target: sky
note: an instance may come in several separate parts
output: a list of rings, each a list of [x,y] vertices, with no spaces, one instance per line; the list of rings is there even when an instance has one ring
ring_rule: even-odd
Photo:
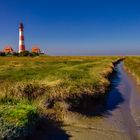
[[[10,45],[15,49],[13,50],[18,50],[18,27],[20,22],[22,21],[24,25],[25,44],[27,50],[30,50],[32,46],[36,45],[40,46],[41,50],[46,53],[50,55],[140,55],[140,0],[0,0],[0,50],[2,50],[5,45]]]

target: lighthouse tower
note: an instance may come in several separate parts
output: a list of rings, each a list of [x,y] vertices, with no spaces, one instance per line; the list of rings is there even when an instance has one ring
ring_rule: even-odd
[[[23,23],[20,23],[19,28],[19,53],[25,51],[24,37],[23,29],[24,31]]]

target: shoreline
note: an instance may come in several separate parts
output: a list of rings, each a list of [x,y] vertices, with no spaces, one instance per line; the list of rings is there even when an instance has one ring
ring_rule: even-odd
[[[64,131],[63,126],[68,125],[70,125],[68,124],[72,122],[70,121],[69,123],[69,119],[67,117],[68,115],[71,119],[71,120],[75,119],[75,115],[83,118],[83,117],[86,118],[90,117],[90,115],[88,114],[84,112],[80,112],[77,110],[66,110],[66,107],[64,111],[63,110],[64,115],[63,113],[61,120],[60,119],[58,120],[52,119],[50,125],[51,123],[51,127],[55,127],[55,130],[57,127],[57,131]],[[108,93],[111,87],[111,82],[112,78],[111,80],[112,75],[114,75],[116,65],[120,63],[123,59],[119,59],[119,60],[114,61],[116,62],[112,62],[113,66],[112,68],[112,72],[107,74],[107,77],[106,77],[110,82],[110,83],[107,87],[103,95],[102,93],[101,96],[98,96],[99,98],[100,99],[95,103],[99,104],[99,108],[100,106],[100,105],[98,101],[101,101],[101,106],[102,104],[102,103],[105,99],[106,95],[107,97],[106,93]],[[80,102],[80,99],[82,102],[82,99],[87,103],[89,104],[85,105],[83,106],[88,108],[89,106],[87,105],[90,105],[89,98],[91,98],[91,97],[96,100],[97,99],[98,99],[96,96],[88,95],[86,96],[88,96],[86,101],[85,98],[80,98],[82,97],[75,98]],[[40,131],[40,127],[42,128],[42,126],[39,126],[39,128],[35,131],[37,131],[36,135],[37,138],[38,134],[37,133],[41,133]],[[27,139],[25,140],[33,140],[36,138],[32,135]],[[44,128],[45,134],[46,132],[47,134],[46,129],[48,132],[48,128]],[[65,134],[65,131],[64,134],[65,135],[68,137],[70,137],[70,135],[69,134]],[[80,103],[80,109],[82,107]],[[48,138],[44,136],[46,140]],[[50,130],[48,133],[51,133]],[[93,116],[93,113],[92,115],[91,113],[91,116]],[[94,115],[95,116],[98,114],[96,114]],[[45,124],[43,123],[42,123],[43,125]],[[85,107],[84,109],[86,109]],[[44,133],[43,135],[45,135]]]

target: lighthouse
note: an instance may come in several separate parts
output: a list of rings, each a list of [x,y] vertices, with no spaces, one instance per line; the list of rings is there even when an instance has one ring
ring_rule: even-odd
[[[22,52],[26,51],[25,50],[24,37],[24,28],[23,23],[20,23],[19,28],[19,53]]]

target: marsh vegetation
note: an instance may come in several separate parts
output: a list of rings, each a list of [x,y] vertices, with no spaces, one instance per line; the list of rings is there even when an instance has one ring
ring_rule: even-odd
[[[125,67],[129,73],[130,72],[136,79],[138,84],[140,85],[140,68],[139,70],[140,66],[140,56],[128,56],[130,57],[126,57],[125,61],[124,65],[125,63]]]
[[[112,72],[114,67],[113,63],[117,61],[121,57],[87,57],[59,57],[41,56],[32,58],[30,57],[1,57],[0,60],[0,124],[0,131],[1,139],[19,139],[17,138],[24,139],[33,130],[41,118],[45,118],[52,120],[59,121],[63,121],[65,114],[72,106],[76,107],[80,105],[80,100],[88,96],[94,98],[100,98],[104,97],[107,90],[110,84],[108,77]]]

